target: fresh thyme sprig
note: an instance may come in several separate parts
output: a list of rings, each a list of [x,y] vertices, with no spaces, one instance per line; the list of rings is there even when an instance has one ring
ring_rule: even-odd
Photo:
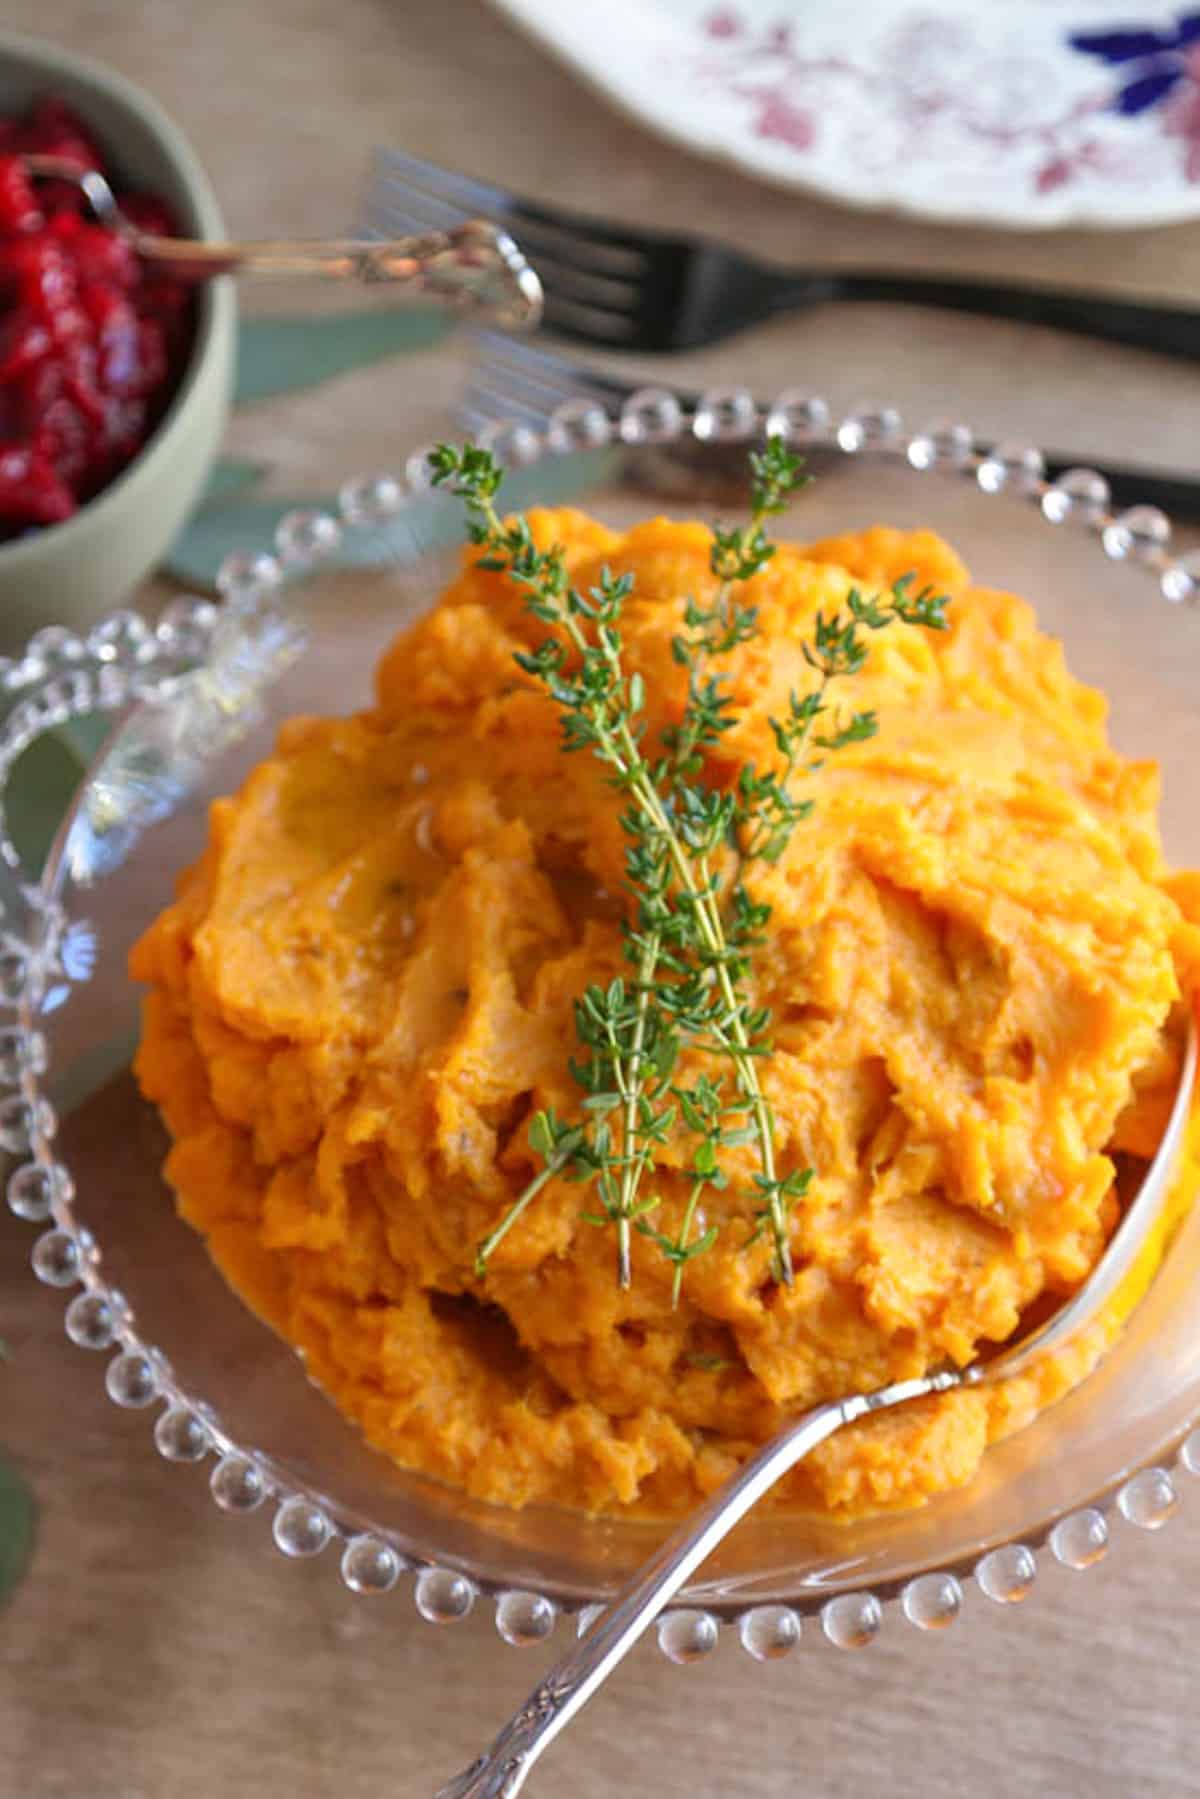
[[[748,863],[777,860],[812,803],[792,795],[791,780],[819,765],[813,753],[866,739],[877,728],[873,713],[855,713],[819,731],[832,681],[860,670],[867,655],[863,634],[899,620],[942,629],[945,600],[898,582],[889,596],[848,595],[846,614],[817,618],[814,639],[803,651],[818,680],[805,696],[792,695],[787,719],[771,722],[781,764],[764,772],[744,767],[732,788],[713,787],[706,778],[706,756],[735,722],[724,675],[709,666],[755,634],[756,610],[735,596],[775,555],[764,528],[804,479],[798,461],[777,438],[752,457],[751,524],[714,531],[709,565],[719,585],[708,607],[689,599],[672,652],[688,673],[687,694],[680,721],[660,734],[664,753],[652,762],[644,752],[646,696],[642,676],[626,667],[619,624],[633,579],[606,571],[585,595],[570,583],[562,549],[539,550],[523,517],[502,521],[495,504],[502,473],[488,451],[439,445],[430,458],[433,479],[464,498],[470,538],[484,550],[479,566],[505,572],[525,592],[528,610],[557,633],[515,659],[561,709],[564,750],[588,750],[609,768],[611,784],[625,797],[626,884],[633,903],[623,940],[633,979],[590,985],[575,1004],[575,1031],[582,1055],[569,1063],[581,1095],[578,1123],[543,1110],[532,1121],[528,1139],[542,1166],[477,1250],[476,1273],[549,1181],[558,1176],[594,1185],[601,1210],[582,1214],[595,1224],[616,1226],[619,1282],[630,1284],[632,1230],[653,1241],[673,1266],[673,1301],[677,1304],[685,1266],[716,1240],[701,1211],[703,1194],[727,1184],[721,1151],[742,1143],[756,1146],[758,1204],[748,1242],[770,1230],[775,1278],[791,1282],[790,1211],[812,1182],[811,1168],[778,1173],[771,1113],[757,1068],[768,1051],[769,1014],[750,992],[753,956],[770,916],[743,883]],[[678,1231],[673,1237],[651,1222],[660,1199],[642,1195],[643,1181],[677,1128],[692,1138],[688,1196]],[[688,1087],[673,1077],[684,1046],[731,1062],[737,1091],[726,1098],[722,1080],[702,1071]]]
[[[724,675],[706,673],[711,658],[728,654],[755,634],[758,610],[735,599],[735,586],[750,581],[776,554],[764,531],[767,519],[783,511],[792,495],[808,481],[800,461],[779,437],[771,437],[761,452],[751,452],[751,518],[748,527],[714,528],[709,565],[719,584],[712,603],[705,609],[688,599],[683,617],[687,631],[672,639],[673,656],[689,675],[682,723],[664,734],[684,836],[695,862],[700,980],[714,983],[717,1001],[691,1032],[734,1063],[743,1112],[750,1122],[733,1133],[756,1140],[760,1166],[754,1177],[761,1197],[753,1238],[769,1223],[777,1278],[789,1285],[792,1278],[789,1219],[791,1207],[807,1188],[812,1172],[796,1169],[781,1179],[776,1168],[773,1121],[755,1062],[767,1046],[761,1041],[769,1016],[751,1005],[743,989],[751,967],[749,953],[767,920],[765,909],[754,906],[738,881],[726,908],[712,862],[718,850],[737,840],[739,816],[736,796],[711,789],[704,781],[704,754],[734,724]],[[704,1180],[694,1185],[688,1211],[693,1211]],[[677,1297],[682,1262],[676,1261],[675,1293]]]
[[[669,894],[672,873],[687,875],[686,861],[640,744],[644,689],[641,675],[625,671],[617,625],[633,579],[605,574],[586,596],[570,585],[561,549],[538,552],[524,518],[504,524],[494,506],[501,473],[490,454],[466,444],[460,452],[442,445],[430,455],[434,483],[448,483],[466,502],[469,536],[486,550],[479,566],[503,570],[527,592],[530,613],[564,634],[546,639],[533,653],[517,653],[518,665],[541,682],[563,712],[563,746],[568,752],[589,749],[610,768],[614,785],[630,797],[622,822],[631,840],[626,873],[637,900],[636,931],[627,932],[626,949],[637,970],[632,995],[620,981],[589,988],[576,1004],[576,1033],[589,1056],[571,1065],[591,1116],[591,1129],[567,1151],[556,1145],[555,1168],[595,1180],[605,1219],[616,1223],[618,1242],[618,1278],[625,1287],[631,1280],[631,1228],[641,1212],[637,1189],[656,1142],[664,1141],[673,1121],[670,1107],[658,1104],[678,1050],[678,1032],[664,1029],[660,1011],[650,1003],[664,931],[672,921]],[[527,1188],[476,1258],[483,1262],[532,1197]],[[613,1144],[606,1114],[621,1109],[621,1144]],[[654,1091],[647,1091],[647,1069],[656,1072]]]

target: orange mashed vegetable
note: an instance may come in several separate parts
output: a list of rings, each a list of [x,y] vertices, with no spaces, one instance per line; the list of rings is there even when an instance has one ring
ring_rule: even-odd
[[[558,713],[512,658],[545,635],[505,577],[464,565],[433,611],[400,636],[379,665],[374,706],[350,718],[296,718],[236,796],[214,804],[207,848],[132,955],[147,992],[137,1074],[174,1138],[166,1170],[182,1211],[245,1300],[302,1353],[310,1374],[382,1452],[491,1502],[670,1513],[692,1506],[791,1415],[824,1399],[970,1357],[1073,1289],[1094,1265],[1118,1214],[1117,1180],[1154,1151],[1179,1073],[1183,1009],[1200,969],[1200,876],[1167,874],[1156,829],[1157,769],[1108,747],[1103,696],[1077,682],[1022,600],[973,586],[955,552],[930,533],[878,529],[805,547],[785,546],[752,584],[760,634],[723,660],[738,717],[713,777],[774,756],[768,720],[813,679],[800,653],[818,611],[906,573],[953,596],[944,635],[900,624],[874,637],[852,703],[878,711],[878,736],[838,752],[810,782],[816,806],[778,865],[751,869],[750,891],[773,908],[768,945],[755,958],[758,1000],[773,1009],[773,1052],[763,1065],[782,1170],[812,1165],[816,1178],[792,1217],[793,1286],[773,1283],[766,1240],[747,1248],[754,1152],[732,1151],[730,1187],[705,1197],[717,1244],[687,1265],[679,1310],[671,1309],[671,1265],[637,1236],[632,1289],[617,1287],[613,1237],[580,1218],[595,1202],[579,1185],[551,1182],[476,1279],[473,1253],[538,1167],[526,1134],[536,1108],[572,1113],[573,996],[624,968],[619,927],[624,845],[616,799],[595,759],[561,752]],[[844,1517],[913,1503],[970,1479],[988,1446],[1082,1378],[1119,1328],[1112,1315],[1064,1352],[1004,1387],[955,1393],[859,1423],[826,1443],[781,1486],[775,1503]],[[657,519],[620,534],[570,510],[530,515],[538,544],[563,543],[577,584],[587,587],[605,564],[636,577],[623,627],[629,660],[645,674],[653,728],[680,714],[684,677],[669,652],[685,596],[712,597],[707,528]],[[679,1228],[687,1180],[671,1168],[656,1183],[663,1231]]]

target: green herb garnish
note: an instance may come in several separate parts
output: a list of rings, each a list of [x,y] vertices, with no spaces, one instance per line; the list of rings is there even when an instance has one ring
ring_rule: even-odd
[[[433,479],[464,499],[470,539],[484,550],[478,566],[502,572],[525,591],[528,610],[553,632],[517,661],[561,709],[564,751],[589,751],[609,768],[611,784],[622,796],[630,915],[622,925],[631,978],[590,985],[574,1004],[579,1055],[569,1066],[581,1093],[578,1119],[542,1110],[532,1121],[528,1141],[543,1165],[475,1253],[477,1274],[543,1187],[558,1175],[592,1186],[599,1208],[582,1215],[601,1228],[616,1228],[618,1282],[630,1285],[632,1231],[651,1239],[673,1266],[676,1304],[686,1263],[710,1248],[718,1232],[700,1216],[704,1192],[726,1186],[721,1150],[752,1143],[758,1201],[747,1242],[770,1232],[774,1277],[791,1283],[790,1213],[812,1184],[811,1168],[778,1169],[771,1112],[759,1080],[758,1063],[770,1051],[768,1011],[752,1003],[752,959],[769,919],[769,907],[751,898],[743,879],[749,864],[778,861],[813,801],[795,796],[792,783],[821,764],[816,755],[871,738],[877,727],[873,713],[832,714],[828,696],[831,682],[859,671],[867,658],[865,635],[899,620],[942,630],[946,600],[927,591],[913,596],[910,576],[871,600],[851,590],[844,613],[816,617],[814,637],[803,652],[816,677],[812,690],[790,698],[787,718],[771,721],[780,763],[764,771],[746,765],[730,788],[709,784],[707,756],[734,723],[724,676],[709,665],[755,635],[757,611],[737,594],[775,555],[764,526],[807,478],[781,438],[751,456],[752,512],[749,526],[714,530],[710,562],[719,587],[710,606],[688,600],[672,652],[689,677],[682,719],[647,754],[644,678],[624,662],[620,622],[633,577],[605,572],[585,594],[570,585],[561,548],[538,551],[524,517],[502,520],[495,505],[503,473],[488,451],[441,445],[429,456]],[[677,1235],[660,1232],[652,1220],[661,1201],[643,1189],[656,1164],[656,1150],[681,1130],[692,1142],[688,1199]],[[685,1047],[729,1064],[732,1080],[702,1072],[687,1086],[675,1077]]]

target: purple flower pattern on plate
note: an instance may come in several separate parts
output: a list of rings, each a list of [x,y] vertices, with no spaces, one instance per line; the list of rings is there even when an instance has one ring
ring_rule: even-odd
[[[1119,73],[1120,80],[1109,102],[1110,110],[1131,119],[1160,108],[1164,133],[1183,142],[1185,175],[1190,182],[1200,182],[1200,10],[1180,13],[1169,28],[1158,30],[1130,25],[1121,29],[1073,32],[1068,40],[1072,49],[1098,59]]]
[[[696,23],[701,44],[684,69],[674,68],[702,97],[738,101],[747,111],[746,126],[753,138],[809,159],[818,151],[881,172],[898,159],[952,158],[956,141],[986,175],[989,166],[1021,160],[1030,192],[1040,196],[1081,180],[1132,187],[1151,173],[1144,139],[1103,128],[1104,119],[1135,120],[1150,108],[1161,108],[1161,132],[1183,141],[1185,179],[1200,182],[1200,11],[1184,12],[1163,28],[1067,29],[1058,50],[1095,60],[1097,80],[1065,91],[1035,54],[990,56],[967,16],[934,7],[901,9],[885,41],[871,55],[848,36],[836,53],[812,53],[796,15],[765,18],[726,4],[702,14]],[[866,110],[872,124],[831,143],[846,117],[861,119]],[[1111,67],[1121,75],[1115,92],[1107,74]]]

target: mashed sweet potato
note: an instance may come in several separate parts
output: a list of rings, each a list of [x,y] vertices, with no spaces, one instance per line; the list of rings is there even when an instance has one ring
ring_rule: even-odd
[[[934,535],[879,529],[780,553],[752,583],[760,634],[725,659],[740,722],[721,745],[728,768],[773,757],[768,719],[812,679],[799,651],[819,609],[907,572],[953,596],[945,635],[899,625],[875,639],[852,700],[879,712],[878,736],[839,752],[811,782],[816,808],[778,864],[751,870],[752,892],[772,905],[769,943],[756,962],[759,1000],[772,1008],[774,1052],[763,1066],[782,1169],[812,1165],[816,1177],[792,1219],[793,1286],[774,1283],[766,1241],[747,1247],[753,1152],[705,1206],[717,1243],[688,1265],[679,1309],[671,1309],[671,1266],[637,1237],[632,1288],[617,1286],[612,1237],[581,1220],[589,1199],[578,1185],[552,1181],[476,1278],[473,1252],[538,1167],[526,1137],[530,1115],[545,1104],[571,1115],[572,1000],[588,982],[620,972],[623,840],[614,796],[594,758],[562,754],[557,712],[512,657],[544,634],[506,578],[471,565],[382,660],[374,707],[348,719],[295,719],[235,797],[214,804],[207,849],[133,953],[133,974],[149,986],[137,1075],[173,1134],[167,1173],[181,1208],[236,1289],[304,1356],[309,1371],[378,1449],[489,1501],[672,1512],[690,1506],[798,1409],[972,1354],[1080,1283],[1118,1216],[1118,1173],[1153,1152],[1179,1068],[1182,1006],[1200,964],[1196,877],[1168,877],[1156,831],[1157,770],[1107,746],[1104,698],[1076,681],[1021,599],[973,587],[958,557]],[[776,1500],[841,1516],[912,1503],[971,1478],[987,1446],[1081,1379],[1117,1328],[1111,1319],[1019,1381],[933,1400],[844,1430],[791,1476]],[[538,543],[562,542],[581,586],[607,565],[636,577],[622,629],[657,729],[680,713],[684,678],[669,652],[685,595],[711,596],[707,528],[655,519],[621,536],[577,512],[533,513]],[[687,1182],[670,1168],[657,1184],[664,1230],[679,1224]]]

